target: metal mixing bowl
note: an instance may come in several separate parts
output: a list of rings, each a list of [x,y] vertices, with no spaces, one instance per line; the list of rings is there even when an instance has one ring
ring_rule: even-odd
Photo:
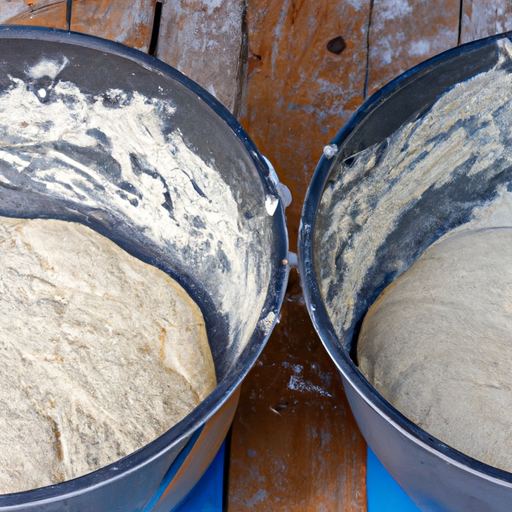
[[[156,511],[169,511],[184,497],[205,470],[221,444],[234,415],[240,383],[258,357],[278,317],[287,281],[287,234],[277,179],[237,121],[217,100],[188,78],[156,59],[116,43],[88,36],[51,29],[0,26],[0,99],[22,83],[21,91],[39,98],[42,107],[63,100],[62,85],[80,93],[80,101],[116,109],[143,95],[149,108],[160,108],[159,138],[178,138],[199,167],[190,169],[181,164],[172,169],[157,168],[134,150],[130,154],[133,176],[143,176],[138,184],[125,179],[123,168],[111,150],[112,140],[96,128],[87,134],[95,140],[85,148],[72,141],[19,141],[22,162],[7,156],[14,148],[5,144],[9,126],[0,126],[2,141],[0,160],[0,214],[9,216],[56,218],[79,222],[94,228],[134,255],[166,271],[181,284],[202,308],[219,385],[189,415],[153,442],[117,462],[82,477],[55,485],[0,497],[0,511]],[[197,200],[214,209],[224,202],[231,207],[228,221],[188,214]],[[170,240],[164,233],[171,223],[180,236]],[[21,116],[13,113],[12,123],[22,123]],[[56,161],[62,174],[55,174]]]
[[[316,169],[305,200],[299,238],[299,264],[308,309],[317,331],[342,375],[346,393],[360,429],[366,440],[388,471],[421,509],[427,511],[509,511],[512,501],[512,474],[480,462],[448,446],[414,424],[383,398],[360,372],[357,365],[357,336],[365,313],[383,289],[396,277],[403,272],[435,241],[450,231],[473,221],[477,210],[493,203],[505,191],[512,190],[512,173],[510,165],[498,160],[487,163],[483,173],[470,173],[472,162],[489,157],[478,153],[479,148],[469,148],[468,158],[461,156],[460,167],[450,169],[427,184],[419,182],[409,195],[387,203],[393,221],[386,225],[376,212],[381,198],[398,187],[392,172],[376,180],[373,175],[375,167],[358,175],[350,166],[370,148],[377,147],[376,160],[386,155],[387,145],[403,126],[426,118],[441,96],[455,86],[498,66],[511,73],[507,54],[510,36],[500,35],[456,48],[423,63],[391,82],[369,99],[337,135]],[[441,139],[456,128],[472,129],[459,120],[437,136]],[[424,148],[416,148],[419,162],[422,152],[438,143],[433,139],[424,141]],[[373,198],[366,203],[361,192],[371,182]],[[380,231],[376,243],[368,229],[370,224]],[[336,208],[342,202],[345,214],[340,215]],[[338,310],[333,303],[333,296],[341,301]],[[410,178],[414,178],[415,168],[410,167]],[[411,151],[404,143],[403,152]]]

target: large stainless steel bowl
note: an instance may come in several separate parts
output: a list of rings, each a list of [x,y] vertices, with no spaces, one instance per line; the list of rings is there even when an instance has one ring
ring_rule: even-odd
[[[411,167],[406,171],[407,187],[391,171],[376,178],[376,166],[367,166],[365,172],[356,173],[351,166],[372,148],[377,148],[375,162],[390,155],[387,144],[392,144],[401,128],[428,117],[439,98],[456,86],[494,68],[510,73],[509,36],[501,35],[453,49],[426,62],[407,72],[383,88],[366,102],[332,141],[332,146],[319,163],[309,188],[304,206],[299,241],[299,262],[307,305],[316,329],[342,375],[349,401],[360,429],[368,443],[389,472],[423,511],[510,511],[512,500],[512,474],[480,462],[448,446],[414,424],[385,400],[359,371],[356,359],[357,335],[365,313],[383,289],[418,258],[427,247],[447,233],[475,220],[475,212],[491,204],[512,189],[512,170],[508,158],[496,159],[475,146],[466,148],[459,154],[458,167],[447,167],[434,178],[416,180],[423,153],[430,151],[456,129],[466,130],[463,139],[470,140],[472,127],[465,121],[454,120],[453,125],[436,132],[422,147],[415,146]],[[503,148],[509,145],[505,135],[512,121],[502,120],[496,133]],[[386,215],[382,214],[383,197],[388,198]],[[486,162],[477,173],[474,162]],[[412,149],[405,143],[399,150],[406,153]],[[364,187],[371,187],[371,194],[363,196]],[[476,111],[470,121],[480,122]]]
[[[221,104],[191,80],[156,59],[113,42],[58,30],[0,26],[0,100],[15,91],[29,95],[36,108],[46,109],[56,102],[83,105],[87,108],[121,109],[142,97],[150,111],[160,111],[158,127],[151,125],[142,138],[158,135],[160,142],[173,139],[192,163],[181,160],[171,169],[154,162],[139,139],[135,143],[127,164],[116,160],[114,139],[121,143],[133,126],[119,127],[117,132],[109,134],[95,127],[87,132],[88,143],[84,146],[70,138],[29,141],[22,135],[17,144],[5,142],[10,126],[0,126],[0,214],[9,216],[57,218],[80,222],[102,233],[134,255],[161,268],[179,281],[203,310],[218,381],[216,389],[185,418],[160,437],[133,454],[88,475],[56,485],[0,497],[0,511],[170,511],[194,485],[213,458],[227,432],[237,404],[239,385],[260,353],[278,317],[287,279],[287,235],[277,179],[239,124]],[[12,113],[12,122],[30,127],[19,112]],[[50,118],[41,128],[45,134],[60,120]],[[132,181],[124,171],[126,164],[131,167]],[[12,157],[15,145],[20,157]],[[81,116],[78,108],[72,115]]]

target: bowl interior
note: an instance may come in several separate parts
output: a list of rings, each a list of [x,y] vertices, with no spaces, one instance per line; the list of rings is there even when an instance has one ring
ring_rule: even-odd
[[[217,388],[185,418],[153,442],[116,463],[79,478],[54,486],[0,497],[0,507],[24,508],[26,503],[68,507],[67,499],[88,500],[89,493],[103,493],[144,480],[147,468],[158,467],[162,477],[181,447],[214,415],[238,387],[260,353],[279,314],[286,286],[288,243],[284,214],[277,190],[276,179],[240,125],[218,101],[192,81],[160,61],[119,44],[94,37],[43,28],[0,26],[0,215],[24,218],[54,218],[82,223],[98,231],[135,256],[167,272],[182,285],[203,311],[217,378]]]
[[[0,214],[8,216],[55,218],[80,222],[107,236],[130,253],[170,273],[198,303],[204,314],[218,380],[222,381],[238,360],[257,330],[260,343],[267,335],[279,307],[284,270],[275,264],[286,257],[286,236],[281,206],[265,165],[239,126],[213,98],[177,72],[151,58],[101,40],[62,33],[8,29],[1,32],[0,99],[4,108],[0,121]]]
[[[495,38],[446,53],[413,69],[380,91],[364,105],[335,139],[340,151],[333,160],[322,159],[318,169],[318,179],[322,181],[322,193],[315,196],[317,209],[312,238],[312,259],[320,297],[341,347],[356,362],[355,348],[358,332],[366,311],[385,287],[408,268],[431,244],[453,230],[471,227],[481,221],[482,213],[507,201],[512,182],[512,169],[508,151],[496,152],[489,144],[489,127],[493,125],[496,145],[507,145],[510,135],[509,121],[500,114],[509,108],[510,97],[493,90],[493,81],[498,74],[507,80],[512,70],[511,60],[508,56],[509,39]],[[512,217],[505,213],[499,222],[510,225]],[[472,97],[478,98],[468,106]]]

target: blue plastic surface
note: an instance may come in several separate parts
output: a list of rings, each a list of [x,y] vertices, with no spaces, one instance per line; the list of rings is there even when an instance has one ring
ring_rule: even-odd
[[[384,468],[372,450],[368,446],[367,455],[367,502],[368,512],[422,512],[405,493]],[[224,442],[213,462],[200,480],[183,501],[170,512],[223,512],[225,448]]]
[[[368,512],[422,512],[412,501],[391,476],[384,467],[370,448],[368,446],[367,455],[367,504]]]
[[[224,442],[212,463],[203,476],[179,505],[172,510],[172,512],[223,512],[223,506],[224,478],[225,456],[225,442]]]

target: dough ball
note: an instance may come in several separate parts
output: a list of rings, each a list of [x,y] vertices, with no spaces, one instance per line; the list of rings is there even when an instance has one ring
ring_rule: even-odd
[[[381,394],[408,418],[441,441],[478,460],[508,471],[512,471],[512,437],[509,432],[512,421],[512,228],[498,228],[463,232],[448,237],[431,247],[403,274],[387,287],[367,313],[358,341],[358,358],[361,371]]]
[[[0,380],[0,493],[11,493],[53,484],[83,475],[111,463],[151,442],[188,414],[215,386],[215,373],[202,315],[198,307],[179,285],[163,272],[131,256],[111,241],[83,225],[56,220],[25,220],[0,217],[0,356],[2,363]]]

